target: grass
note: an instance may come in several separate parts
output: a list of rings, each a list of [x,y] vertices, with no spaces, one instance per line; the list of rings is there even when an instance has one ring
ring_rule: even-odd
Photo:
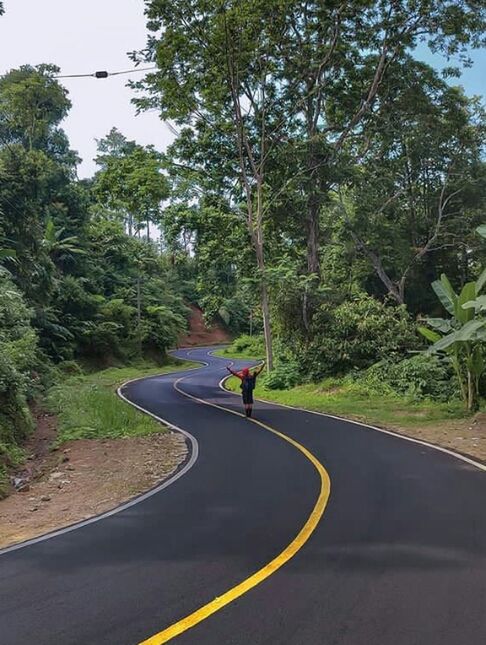
[[[48,409],[59,417],[58,435],[56,445],[72,440],[87,439],[114,439],[126,437],[142,436],[165,431],[163,426],[148,416],[141,413],[118,397],[115,389],[126,380],[196,367],[199,364],[186,362],[176,362],[163,366],[145,362],[132,366],[120,368],[111,368],[90,374],[69,377],[62,383],[50,389],[47,399]]]
[[[463,419],[468,416],[461,401],[455,399],[445,403],[431,400],[417,400],[389,393],[378,393],[370,391],[356,383],[343,382],[338,379],[327,379],[319,383],[301,385],[285,390],[276,390],[266,389],[261,380],[256,384],[255,397],[287,405],[304,408],[360,421],[392,429],[403,430],[436,426],[442,422]],[[230,346],[217,354],[229,358],[242,358],[250,360],[258,360],[259,356],[234,352],[234,347]],[[240,393],[239,380],[234,377],[226,381],[226,387],[232,391]]]
[[[256,397],[288,405],[295,406],[361,421],[389,428],[414,428],[437,424],[442,421],[464,418],[466,416],[463,403],[459,401],[444,403],[429,400],[413,401],[404,397],[368,393],[353,386],[327,387],[325,381],[321,384],[310,384],[297,386],[288,390],[268,390],[258,383],[255,392]],[[231,377],[226,386],[232,391],[239,392],[239,380]]]
[[[252,361],[261,359],[264,356],[255,358],[254,354],[247,352],[239,352],[231,351],[231,347],[221,349],[213,352],[214,355],[219,357],[226,358],[229,360],[250,360]]]
[[[253,342],[251,336],[246,336],[246,338],[248,345],[244,344],[243,347],[240,346],[241,338],[235,340],[233,344],[215,351],[213,355],[230,360],[234,359],[246,361],[256,361],[265,358],[265,350],[258,341],[258,337],[254,337]]]

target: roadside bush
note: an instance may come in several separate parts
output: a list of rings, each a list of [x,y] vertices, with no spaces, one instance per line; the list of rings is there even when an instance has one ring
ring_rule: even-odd
[[[294,341],[289,345],[302,373],[306,375],[306,379],[319,380],[326,376],[343,375],[355,369],[364,370],[380,360],[398,360],[412,350],[416,350],[421,346],[412,320],[404,307],[387,305],[366,294],[360,294],[352,299],[337,305],[326,303],[320,306],[313,318],[309,335],[310,341]]]
[[[27,405],[26,398],[30,375],[37,363],[37,338],[30,325],[31,314],[18,291],[7,276],[0,274],[0,497],[4,494],[6,481],[6,466],[14,465],[19,459],[19,446],[32,428],[32,422]]]
[[[447,401],[458,396],[458,387],[451,367],[447,360],[435,356],[430,357],[420,354],[396,363],[384,360],[372,366],[363,374],[356,379],[377,392],[383,391],[384,386],[388,386],[397,394],[409,396],[415,399],[431,398],[440,401]]]
[[[150,348],[154,348],[163,354],[171,347],[175,346],[178,337],[182,330],[186,329],[186,321],[182,313],[178,311],[173,311],[168,305],[146,306],[146,318],[143,322],[142,327],[142,339],[145,347]]]
[[[60,372],[65,375],[70,376],[82,375],[83,371],[80,365],[74,360],[64,361],[58,364],[57,367]]]
[[[231,351],[237,354],[243,354],[247,356],[252,356],[258,358],[265,356],[265,345],[263,336],[259,336],[242,335],[234,341],[231,347]]]
[[[296,362],[281,362],[275,366],[272,372],[265,375],[262,379],[262,381],[264,388],[272,390],[282,390],[289,389],[298,384],[300,380],[299,368]]]
[[[120,345],[120,333],[122,326],[112,321],[85,321],[83,325],[82,340],[82,344],[83,352],[89,356],[110,358],[114,356],[119,356],[121,352]]]

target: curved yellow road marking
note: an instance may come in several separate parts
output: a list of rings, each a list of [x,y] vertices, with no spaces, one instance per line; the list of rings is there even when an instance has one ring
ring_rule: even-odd
[[[277,557],[246,579],[226,592],[187,616],[158,633],[140,643],[139,645],[161,645],[167,642],[193,627],[238,598],[265,580],[286,563],[304,546],[316,528],[325,510],[330,494],[330,478],[324,467],[312,453],[299,443],[293,439],[258,420],[251,418],[249,420],[291,444],[301,452],[313,464],[319,475],[321,483],[319,495],[312,511],[306,522],[294,539]],[[206,405],[218,408],[232,414],[245,418],[243,414],[216,404],[205,401],[183,391],[177,385],[185,378],[183,377],[174,382],[174,388],[185,396]]]

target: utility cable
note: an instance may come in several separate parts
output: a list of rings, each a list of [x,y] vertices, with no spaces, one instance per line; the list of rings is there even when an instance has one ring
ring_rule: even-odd
[[[140,68],[136,68],[129,70],[125,70],[113,72],[108,72],[104,70],[97,71],[93,73],[81,74],[59,75],[53,77],[57,79],[76,78],[84,78],[88,77],[97,78],[106,78],[110,76],[124,75],[129,74],[155,70],[158,67],[152,66],[154,67]]]

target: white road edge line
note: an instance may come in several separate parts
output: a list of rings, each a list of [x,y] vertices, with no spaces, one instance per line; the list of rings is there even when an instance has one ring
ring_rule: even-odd
[[[431,443],[404,435],[398,433],[361,422],[348,419],[347,418],[316,411],[258,398],[256,400],[267,404],[290,409],[341,421],[373,430],[406,441],[424,446],[449,455],[469,464],[485,472],[486,472],[486,465],[476,461],[464,455]],[[224,384],[231,376],[224,377],[219,383],[219,387],[226,393],[235,396],[239,395],[232,392],[226,388]]]
[[[189,471],[197,461],[199,453],[199,445],[195,437],[190,433],[134,403],[125,397],[121,391],[125,387],[131,383],[145,379],[156,378],[159,376],[173,376],[178,372],[171,372],[153,376],[134,379],[124,382],[117,390],[117,395],[126,402],[146,414],[167,426],[170,430],[179,432],[187,438],[191,445],[191,455],[188,461],[181,469],[158,486],[115,508],[88,519],[29,540],[0,549],[0,556],[59,536],[84,527],[107,518],[130,508],[142,502],[165,489],[174,483]],[[193,371],[201,368],[191,368],[183,371]],[[200,361],[204,365],[208,364]]]

